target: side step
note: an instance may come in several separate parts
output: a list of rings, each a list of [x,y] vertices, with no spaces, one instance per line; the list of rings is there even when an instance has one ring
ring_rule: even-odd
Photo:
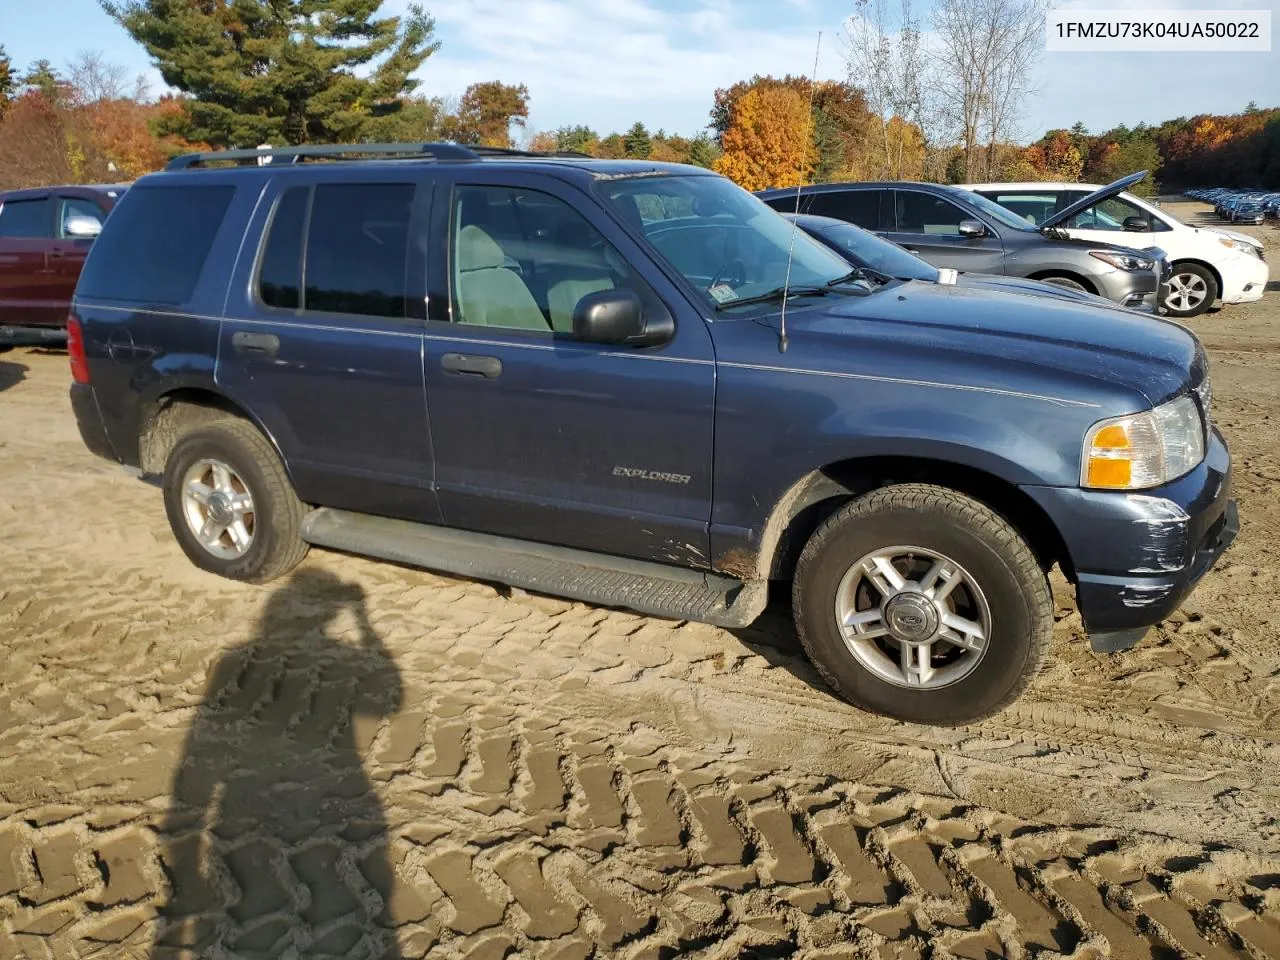
[[[711,573],[490,535],[321,507],[308,514],[303,521],[302,538],[314,545],[516,587],[550,595],[672,619],[700,621],[727,628],[745,627],[756,619],[767,602],[767,584],[760,581],[744,582]]]

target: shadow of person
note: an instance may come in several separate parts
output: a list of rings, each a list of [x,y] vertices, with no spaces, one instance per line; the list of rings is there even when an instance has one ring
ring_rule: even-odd
[[[269,596],[252,639],[222,655],[210,674],[205,698],[189,731],[174,783],[171,809],[161,829],[162,863],[171,888],[170,901],[162,908],[152,958],[292,957],[316,955],[391,960],[400,956],[394,932],[379,923],[378,912],[389,897],[394,877],[388,853],[384,814],[360,761],[382,719],[398,709],[402,691],[399,672],[368,619],[362,588],[323,571],[307,569]]]
[[[5,359],[0,359],[0,392],[21,383],[24,379],[29,368],[24,364]]]

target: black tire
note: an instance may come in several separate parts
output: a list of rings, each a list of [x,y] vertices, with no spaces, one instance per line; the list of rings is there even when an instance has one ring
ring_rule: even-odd
[[[166,462],[163,478],[163,489],[166,512],[175,537],[190,560],[199,568],[231,579],[255,583],[266,583],[292,570],[305,556],[309,547],[299,536],[306,507],[297,499],[283,465],[268,441],[251,423],[229,417],[204,425],[178,438]],[[230,467],[248,490],[254,505],[252,539],[246,552],[232,560],[217,556],[204,547],[187,523],[182,500],[182,482],[189,468],[204,458],[218,460]]]
[[[878,489],[843,506],[817,529],[798,560],[793,588],[793,607],[799,638],[819,673],[843,697],[860,708],[902,720],[937,725],[962,725],[998,712],[1018,697],[1037,673],[1047,653],[1052,633],[1052,598],[1047,578],[1030,548],[1010,524],[982,504],[950,489],[922,484],[904,484]],[[836,618],[836,593],[844,575],[857,560],[876,550],[895,545],[911,545],[938,552],[953,559],[973,575],[987,599],[992,621],[986,651],[971,672],[951,684],[931,689],[914,689],[885,681],[857,659],[846,644]]]
[[[1072,278],[1064,276],[1049,276],[1041,278],[1043,282],[1069,289],[1087,293],[1093,292],[1082,283]]]
[[[1219,286],[1212,272],[1204,266],[1192,263],[1176,263],[1173,268],[1169,294],[1164,303],[1168,316],[1181,319],[1198,316],[1211,308],[1220,294]],[[1186,309],[1175,308],[1172,303],[1177,294],[1173,287],[1173,281],[1181,277],[1196,277],[1205,284],[1206,295],[1202,301]]]

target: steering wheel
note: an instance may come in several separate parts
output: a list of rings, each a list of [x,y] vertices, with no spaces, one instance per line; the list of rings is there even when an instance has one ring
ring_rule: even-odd
[[[740,285],[745,282],[746,266],[742,259],[738,257],[730,257],[723,262],[707,286],[708,291],[712,290],[723,280],[732,280],[731,285]]]

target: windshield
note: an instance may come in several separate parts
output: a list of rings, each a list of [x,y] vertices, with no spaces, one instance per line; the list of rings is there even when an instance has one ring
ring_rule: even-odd
[[[813,229],[843,256],[860,266],[865,266],[876,272],[892,278],[924,280],[930,282],[938,282],[938,272],[936,268],[896,244],[851,224],[843,223],[830,225],[824,224]]]
[[[791,288],[821,288],[850,274],[850,265],[800,230],[794,228],[794,247],[789,279],[787,275],[788,254],[792,249],[793,225],[750,193],[719,176],[694,175],[625,178],[601,183],[598,189],[603,198],[630,223],[639,228],[658,253],[714,305],[722,308],[781,288],[786,283]]]
[[[974,207],[988,216],[1011,228],[1026,231],[1035,231],[1036,227],[1006,208],[980,194],[969,191],[962,191],[964,197]]]

